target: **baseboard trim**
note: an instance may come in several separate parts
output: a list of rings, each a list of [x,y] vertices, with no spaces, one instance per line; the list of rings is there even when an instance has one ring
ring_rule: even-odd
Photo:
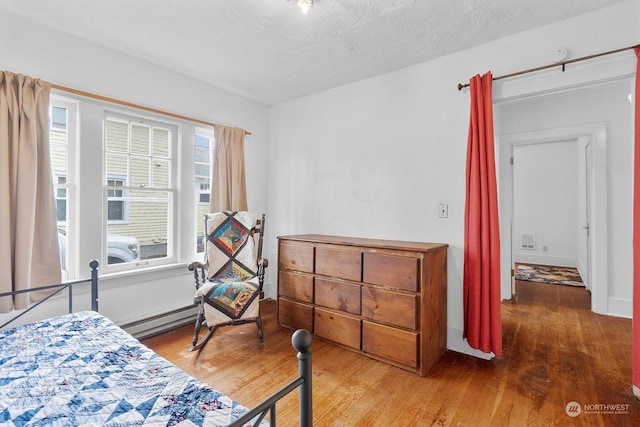
[[[476,349],[473,349],[463,337],[463,330],[449,327],[447,330],[447,349],[460,353],[466,354],[472,356],[485,360],[489,360],[495,357],[493,353],[486,353]]]
[[[617,317],[621,317],[631,319],[633,311],[633,305],[632,300],[628,299],[610,297],[608,300],[608,315]]]
[[[578,267],[578,260],[573,257],[558,256],[541,254],[537,253],[532,254],[522,253],[514,253],[514,262],[518,263],[547,265],[569,267]]]
[[[163,333],[176,328],[182,326],[195,322],[198,308],[194,305],[190,305],[164,313],[122,325],[120,327],[139,340],[149,338]]]

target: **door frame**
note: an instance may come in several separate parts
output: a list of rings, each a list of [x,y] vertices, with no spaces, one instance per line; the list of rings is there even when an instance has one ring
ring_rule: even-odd
[[[591,221],[593,202],[591,196],[590,189],[593,185],[592,178],[592,147],[591,140],[585,137],[577,139],[578,143],[584,142],[584,159],[585,175],[584,179],[585,189],[585,207],[585,217],[583,218],[585,223],[581,225],[581,229],[586,230],[585,238],[586,254],[586,261],[585,272],[586,278],[585,283],[587,288],[591,291],[592,276],[591,269],[592,260],[591,249]]]
[[[586,137],[592,141],[592,158],[591,171],[593,180],[589,196],[592,202],[591,211],[591,272],[591,310],[600,314],[608,314],[607,217],[607,152],[606,123],[594,123],[585,125],[572,126],[501,135],[496,140],[498,155],[498,196],[500,219],[499,217],[501,240],[501,299],[512,299],[512,286],[513,251],[512,242],[513,208],[513,170],[511,163],[514,145],[555,142]]]

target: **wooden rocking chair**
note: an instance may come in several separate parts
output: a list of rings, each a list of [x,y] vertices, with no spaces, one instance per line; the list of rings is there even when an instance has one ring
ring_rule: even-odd
[[[191,351],[202,348],[212,336],[216,328],[223,326],[243,324],[255,322],[257,324],[259,341],[263,343],[263,331],[259,308],[259,298],[263,289],[265,269],[269,260],[262,258],[262,246],[264,230],[265,214],[258,215],[247,212],[238,212],[226,211],[205,214],[205,262],[193,262],[188,265],[188,269],[194,273],[196,292],[194,303],[199,306]],[[200,331],[203,326],[209,329],[200,340]]]

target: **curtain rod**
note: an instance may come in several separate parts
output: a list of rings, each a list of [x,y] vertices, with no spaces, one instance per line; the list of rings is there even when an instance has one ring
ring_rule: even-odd
[[[581,61],[592,59],[598,57],[616,53],[640,47],[640,45],[632,46],[618,49],[600,53],[586,56],[570,60],[524,70],[500,76],[493,77],[493,81],[512,77],[525,74],[534,72],[546,69],[561,66],[563,71],[565,71],[565,65]],[[458,83],[457,87],[460,92],[464,88],[469,87],[469,83],[465,84]]]
[[[108,102],[128,107],[133,108],[182,120],[193,122],[200,124],[207,125],[212,127],[216,125],[216,123],[206,121],[190,117],[145,106],[100,95],[54,84],[50,86],[54,89],[90,98]],[[246,135],[251,135],[251,131],[244,130]]]

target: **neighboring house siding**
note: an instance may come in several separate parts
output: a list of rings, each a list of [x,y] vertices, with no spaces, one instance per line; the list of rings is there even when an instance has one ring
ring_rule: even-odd
[[[54,173],[59,172],[64,172],[66,176],[66,167],[67,161],[66,157],[67,147],[67,132],[59,130],[51,129],[50,132],[50,144],[52,167]]]

